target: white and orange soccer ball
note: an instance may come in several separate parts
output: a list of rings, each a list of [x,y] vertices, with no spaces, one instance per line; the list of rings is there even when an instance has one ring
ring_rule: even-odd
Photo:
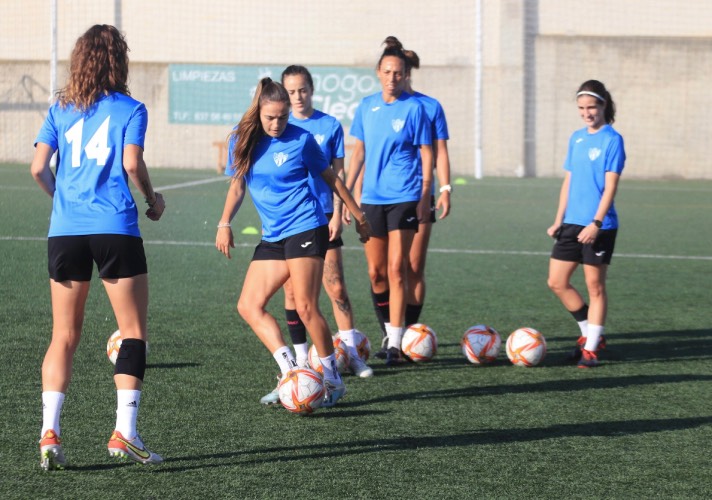
[[[408,327],[403,334],[401,344],[401,350],[406,358],[417,363],[431,360],[437,353],[438,342],[436,332],[426,325],[421,323],[416,323]]]
[[[524,327],[516,330],[509,335],[506,344],[506,348],[507,356],[514,365],[530,367],[538,364],[545,358],[547,350],[545,338],[541,333],[533,328],[528,327]]]
[[[483,324],[472,326],[464,333],[461,343],[462,351],[467,360],[474,365],[481,365],[494,362],[498,357],[502,343],[500,334],[493,328]]]
[[[106,351],[108,357],[111,363],[115,365],[119,350],[122,342],[122,338],[119,330],[116,330],[109,338],[107,342]]]
[[[309,368],[299,368],[288,372],[287,374],[283,376],[278,385],[279,400],[284,407],[289,411],[296,414],[305,415],[310,414],[321,406],[325,393],[325,389],[321,375],[314,370]]]
[[[349,352],[347,346],[339,337],[333,337],[334,352],[336,360],[336,366],[339,373],[346,374],[349,370],[349,363],[350,365]],[[308,351],[308,361],[310,366],[319,373],[323,373],[323,368],[316,348],[313,344]]]

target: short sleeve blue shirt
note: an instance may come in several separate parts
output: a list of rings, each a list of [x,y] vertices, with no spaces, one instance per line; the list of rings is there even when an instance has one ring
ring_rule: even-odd
[[[564,165],[564,169],[570,172],[570,183],[567,204],[563,222],[571,224],[586,226],[590,224],[594,217],[597,210],[605,188],[605,174],[610,171],[620,175],[623,170],[626,157],[622,136],[610,125],[605,125],[597,133],[591,134],[585,128],[575,131],[570,138],[567,156]],[[618,227],[618,219],[614,204],[612,204],[602,223],[602,229],[614,229]]]
[[[364,142],[365,152],[365,168],[361,202],[369,204],[393,204],[420,200],[422,187],[421,165],[418,155],[420,145],[431,145],[431,132],[425,109],[416,98],[403,91],[393,103],[385,103],[380,92],[363,98],[356,111],[350,130],[352,136]]]
[[[58,151],[56,171],[56,190],[53,197],[53,206],[48,237],[60,236],[98,234],[117,234],[140,236],[137,208],[128,185],[128,177],[123,165],[124,145],[133,144],[143,148],[147,124],[147,111],[143,104],[124,94],[112,93],[101,98],[87,111],[83,113],[70,106],[63,108],[57,103],[51,106],[35,142],[46,144]]]
[[[310,188],[308,180],[310,175],[314,177],[318,176],[329,166],[321,149],[312,135],[304,129],[288,124],[280,137],[274,138],[265,134],[260,140],[255,149],[251,166],[245,177],[246,184],[262,223],[262,239],[271,242],[279,241],[287,237],[322,226],[328,223],[323,210]],[[236,137],[232,135],[229,142],[226,175],[232,175],[232,152]]]
[[[315,109],[311,116],[305,119],[297,119],[290,112],[289,123],[304,129],[311,133],[321,148],[327,161],[331,165],[334,159],[344,157],[344,133],[341,124],[334,117]],[[325,213],[333,213],[333,190],[319,174],[317,177],[310,176],[309,181],[310,187],[322,206]]]

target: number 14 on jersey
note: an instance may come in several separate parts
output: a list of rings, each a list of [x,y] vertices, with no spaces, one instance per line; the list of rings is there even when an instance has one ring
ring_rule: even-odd
[[[109,115],[92,136],[84,148],[84,151],[88,159],[96,160],[98,166],[104,166],[111,152],[111,148],[108,143],[108,136],[110,117]],[[65,133],[65,138],[72,148],[72,154],[71,159],[73,168],[81,167],[81,149],[84,124],[84,117],[77,122]]]

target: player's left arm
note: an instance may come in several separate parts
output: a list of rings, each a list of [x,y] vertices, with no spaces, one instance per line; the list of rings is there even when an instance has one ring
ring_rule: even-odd
[[[436,210],[443,210],[438,219],[443,219],[449,215],[451,208],[451,199],[450,166],[449,155],[447,147],[447,140],[441,139],[437,139],[436,143],[435,162],[436,173],[441,190],[436,205]]]
[[[605,172],[605,184],[603,193],[594,217],[594,220],[603,221],[613,203],[621,174],[614,172]],[[596,224],[592,222],[579,233],[578,240],[583,244],[590,244],[594,242],[600,230]]]
[[[146,216],[150,219],[156,221],[160,219],[165,209],[165,202],[161,193],[154,191],[151,182],[147,167],[143,157],[143,148],[135,144],[125,144],[123,152],[123,164],[124,168],[132,182],[143,196],[149,207],[146,212]]]
[[[330,241],[333,241],[341,235],[343,229],[342,220],[342,213],[343,203],[341,198],[334,192],[333,201],[333,215],[329,223],[329,229]],[[342,183],[345,183],[345,177],[344,158],[333,158],[332,163],[332,169],[336,176],[336,177],[340,179]]]
[[[342,180],[336,175],[333,169],[327,168],[321,173],[322,177],[336,194],[338,195],[351,213],[356,221],[356,229],[360,237],[360,241],[365,243],[371,237],[371,227],[365,215]]]
[[[425,222],[429,220],[430,216],[430,207],[431,191],[433,176],[433,171],[432,167],[433,163],[433,150],[431,144],[421,144],[420,148],[422,175],[422,188],[421,199],[418,205],[418,218],[420,222]]]

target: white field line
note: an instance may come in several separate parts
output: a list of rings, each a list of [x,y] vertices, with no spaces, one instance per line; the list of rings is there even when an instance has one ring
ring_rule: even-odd
[[[155,187],[154,190],[160,192],[169,190],[206,184],[222,181],[228,183],[229,178],[225,176],[220,176],[207,179],[198,180],[175,184],[163,186]]]
[[[429,248],[427,252],[458,255],[508,255],[531,256],[543,256],[548,257],[551,252],[537,251],[492,250],[461,249],[446,248]],[[674,255],[652,254],[633,254],[615,253],[613,257],[620,258],[628,258],[662,260],[712,261],[712,256],[690,256]],[[149,245],[177,246],[198,247],[213,247],[215,243],[208,241],[187,241],[165,240],[144,240],[144,244]],[[44,237],[0,236],[0,241],[30,241],[43,242],[48,239]],[[250,243],[236,243],[235,246],[239,248],[255,248],[257,241]],[[350,251],[363,251],[362,247],[358,246],[344,246],[342,249]]]
[[[223,181],[227,184],[229,178],[225,176],[218,177],[191,181],[163,186],[156,187],[153,189],[160,192],[177,189],[218,182]],[[0,185],[0,190],[9,190],[34,191],[41,192],[38,186],[6,186]]]

